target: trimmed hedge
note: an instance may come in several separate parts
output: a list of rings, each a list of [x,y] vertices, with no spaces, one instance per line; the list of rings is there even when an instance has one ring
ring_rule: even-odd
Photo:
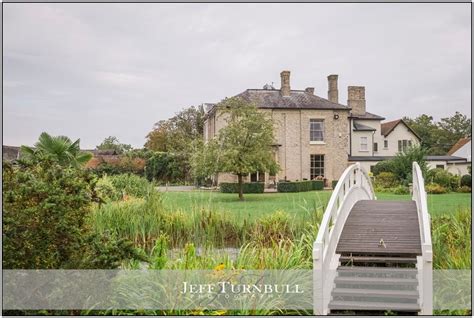
[[[332,189],[336,189],[335,188],[337,184],[338,180],[333,180],[332,183]]]
[[[323,190],[324,188],[324,181],[322,180],[315,180],[311,181],[312,183],[312,190]]]
[[[324,184],[322,180],[315,180],[313,181],[301,181],[291,182],[287,181],[278,183],[277,188],[278,192],[303,192],[315,190],[321,190],[324,188]]]
[[[262,182],[251,182],[249,183],[243,183],[243,193],[263,193],[264,191],[264,183]],[[239,191],[239,184],[237,183],[221,183],[220,186],[220,192],[225,193],[238,193]]]
[[[460,182],[461,186],[471,187],[472,185],[472,176],[467,174],[468,175],[463,175],[461,178]]]

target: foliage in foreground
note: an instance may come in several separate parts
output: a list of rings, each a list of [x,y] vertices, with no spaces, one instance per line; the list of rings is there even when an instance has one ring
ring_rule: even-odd
[[[460,209],[454,213],[437,216],[432,218],[432,239],[434,260],[433,265],[433,269],[471,269],[471,250],[472,246],[471,237],[471,226],[472,218],[470,209]]]
[[[125,238],[118,238],[115,233],[102,233],[98,235],[92,232],[85,222],[91,211],[91,202],[97,198],[94,191],[94,177],[86,171],[69,167],[63,167],[55,160],[45,160],[35,164],[17,167],[3,163],[3,269],[10,269],[109,268],[115,268],[125,259],[142,257],[136,248],[126,243]]]
[[[112,231],[116,233],[118,237],[126,238],[134,242],[137,247],[142,247],[149,251],[161,240],[166,236],[166,245],[170,248],[182,248],[191,243],[202,248],[240,247],[247,245],[267,249],[269,253],[275,245],[282,241],[294,243],[310,233],[317,233],[316,226],[320,223],[324,207],[316,204],[313,209],[308,209],[306,218],[297,219],[282,211],[251,220],[250,219],[238,220],[223,212],[206,210],[199,206],[191,207],[192,211],[170,211],[164,208],[160,196],[155,194],[144,198],[125,202],[110,203],[96,208],[90,219],[91,225],[99,232]],[[447,214],[432,216],[432,232],[434,253],[435,257],[434,268],[470,268],[471,232],[471,220],[470,209],[462,208]],[[269,264],[270,260],[265,260],[265,267],[274,268]],[[215,262],[209,262],[210,266]]]
[[[241,246],[253,239],[261,238],[257,240],[264,244],[270,244],[271,240],[283,239],[281,238],[292,240],[298,237],[305,227],[304,220],[292,218],[286,213],[274,214],[262,217],[255,220],[238,220],[223,212],[207,210],[198,206],[192,207],[191,211],[183,211],[179,210],[171,211],[164,208],[160,195],[154,192],[142,199],[133,199],[123,202],[113,202],[96,207],[89,220],[97,232],[113,231],[119,236],[133,241],[136,245],[149,250],[159,236],[163,234],[167,236],[171,247],[183,247],[187,243],[192,242],[199,246],[232,247]],[[319,224],[320,220],[316,213],[322,213],[322,206],[315,206],[314,210],[308,211],[306,221],[312,224]]]

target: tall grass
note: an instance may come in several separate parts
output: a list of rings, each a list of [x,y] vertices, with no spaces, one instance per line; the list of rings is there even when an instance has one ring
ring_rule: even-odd
[[[446,214],[432,218],[432,240],[434,255],[433,265],[434,269],[471,269],[471,253],[472,249],[471,234],[471,227],[472,217],[470,209],[463,208],[458,210],[451,214]]]
[[[190,263],[197,262],[192,268],[211,268],[217,262],[237,268],[250,268],[254,269],[271,268],[277,269],[290,268],[311,268],[311,250],[323,212],[323,207],[316,203],[311,208],[302,207],[303,212],[308,216],[304,218],[291,218],[284,210],[258,218],[240,220],[230,217],[225,212],[217,212],[197,206],[190,211],[169,211],[165,209],[159,194],[154,192],[142,199],[134,199],[127,201],[109,203],[96,208],[90,219],[92,227],[99,232],[114,231],[121,237],[128,238],[137,246],[149,251],[165,238],[167,248],[182,248],[191,245],[200,248],[200,256]],[[460,208],[454,212],[432,217],[432,235],[435,269],[471,269],[471,210],[466,208]],[[234,261],[217,253],[212,248],[230,247],[239,248],[238,258]],[[181,264],[166,264],[172,268],[179,268]],[[184,259],[178,255],[177,259]]]
[[[142,199],[132,199],[127,201],[113,202],[96,207],[89,220],[93,228],[99,232],[114,231],[121,237],[128,238],[138,246],[148,250],[152,248],[160,235],[166,235],[170,247],[182,247],[191,242],[197,246],[228,247],[239,247],[251,242],[256,242],[266,247],[272,246],[274,242],[285,240],[294,241],[301,237],[308,226],[312,224],[319,224],[322,213],[322,207],[307,210],[308,217],[306,222],[300,218],[292,218],[286,213],[282,211],[256,219],[237,220],[228,216],[223,212],[217,212],[200,208],[196,208],[191,211],[167,211],[164,207],[159,193],[151,193]]]

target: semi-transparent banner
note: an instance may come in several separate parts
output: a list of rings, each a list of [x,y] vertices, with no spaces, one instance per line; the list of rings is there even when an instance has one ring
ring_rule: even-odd
[[[309,310],[313,309],[313,300],[323,291],[327,297],[331,296],[332,288],[322,291],[316,288],[325,286],[312,278],[321,276],[311,270],[129,270],[3,270],[3,309],[33,310],[44,309],[52,310],[67,309],[94,309],[98,310],[113,309],[153,309],[157,310],[204,309],[246,310],[251,309],[270,309]],[[471,270],[444,270],[433,272],[433,291],[434,309],[471,309]],[[346,272],[345,275],[360,277],[360,272]],[[376,271],[371,271],[370,275],[377,275]],[[393,272],[394,278],[400,272]],[[332,277],[326,272],[324,277]],[[415,284],[414,290],[420,290]],[[382,273],[387,276],[387,270]]]

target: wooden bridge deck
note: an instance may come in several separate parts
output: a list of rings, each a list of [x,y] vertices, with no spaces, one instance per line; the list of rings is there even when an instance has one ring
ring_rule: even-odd
[[[336,253],[344,255],[350,254],[355,255],[417,256],[415,255],[421,255],[421,245],[417,212],[415,201],[393,201],[363,200],[357,202],[352,209],[344,226],[336,251]]]

